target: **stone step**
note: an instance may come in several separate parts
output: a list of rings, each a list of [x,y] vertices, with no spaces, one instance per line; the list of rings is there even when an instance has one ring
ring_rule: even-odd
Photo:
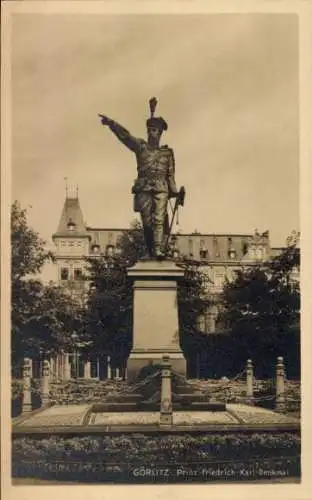
[[[182,400],[185,401],[193,403],[199,402],[197,403],[205,402],[203,403],[209,402],[210,398],[209,396],[205,396],[198,394],[178,394],[177,400],[180,401]]]
[[[143,400],[143,396],[140,394],[126,394],[128,395],[112,396],[107,396],[105,397],[105,401],[109,403],[114,402],[123,402],[127,403],[127,402],[131,403],[133,402],[134,403]]]
[[[197,411],[226,411],[226,404],[222,402],[208,403],[210,402],[195,402],[191,404],[191,406],[192,410]]]
[[[187,404],[182,403],[173,401],[172,404],[172,411],[184,411],[188,410],[191,411],[226,411],[226,405],[223,403],[211,403],[207,402],[195,403],[188,402]],[[137,410],[148,411],[160,411],[160,402],[143,402],[137,404]]]
[[[100,402],[102,403],[97,403],[92,406],[92,413],[112,412],[120,412],[137,411],[138,409],[138,403],[128,402],[108,403],[104,403]]]
[[[187,385],[176,385],[174,389],[176,393],[181,394],[200,394],[200,393],[197,389],[192,387],[188,387]]]

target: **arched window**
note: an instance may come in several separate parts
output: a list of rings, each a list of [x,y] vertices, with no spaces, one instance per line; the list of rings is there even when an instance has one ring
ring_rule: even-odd
[[[76,225],[74,221],[71,220],[73,219],[69,219],[69,221],[67,225],[68,230],[71,232],[75,230],[76,229]]]

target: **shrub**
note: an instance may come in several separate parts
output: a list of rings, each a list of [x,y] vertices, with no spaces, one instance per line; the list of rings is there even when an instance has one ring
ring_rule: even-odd
[[[74,437],[52,436],[46,438],[24,437],[15,437],[13,441],[13,458],[38,458],[53,459],[58,458],[66,454],[68,458],[111,458],[112,454],[117,454],[120,459],[128,459],[136,453],[145,460],[149,458],[158,459],[162,457],[167,460],[172,456],[187,453],[188,459],[194,459],[204,456],[212,458],[219,457],[227,458],[240,456],[244,457],[249,456],[251,452],[255,456],[274,456],[287,450],[287,454],[298,454],[300,450],[300,438],[297,434],[287,433],[276,434],[258,433],[251,434],[215,434],[193,435],[189,434],[148,436],[129,435],[107,436],[103,437],[97,436],[78,436]]]

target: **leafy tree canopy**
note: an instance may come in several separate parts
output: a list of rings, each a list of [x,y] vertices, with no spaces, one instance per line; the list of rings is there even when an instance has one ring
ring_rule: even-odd
[[[28,226],[27,219],[27,209],[22,209],[18,201],[15,201],[12,206],[11,211],[11,273],[12,281],[19,280],[39,273],[42,267],[47,260],[52,258],[52,253],[45,250],[45,241],[41,239],[38,233]]]

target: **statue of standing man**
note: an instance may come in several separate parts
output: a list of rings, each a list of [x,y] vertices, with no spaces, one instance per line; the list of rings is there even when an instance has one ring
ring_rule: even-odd
[[[175,182],[175,166],[173,150],[165,145],[160,147],[160,141],[162,134],[168,127],[166,121],[161,117],[155,117],[154,114],[157,103],[156,97],[149,100],[151,116],[146,122],[147,130],[147,140],[134,137],[122,126],[106,116],[100,115],[102,124],[110,129],[122,143],[136,155],[137,165],[137,178],[132,189],[134,196],[134,211],[140,212],[144,231],[145,244],[150,258],[161,259],[165,257],[167,244],[171,228],[169,222],[167,210],[168,200],[172,198],[177,198],[176,205],[183,204],[184,188],[179,192]]]

